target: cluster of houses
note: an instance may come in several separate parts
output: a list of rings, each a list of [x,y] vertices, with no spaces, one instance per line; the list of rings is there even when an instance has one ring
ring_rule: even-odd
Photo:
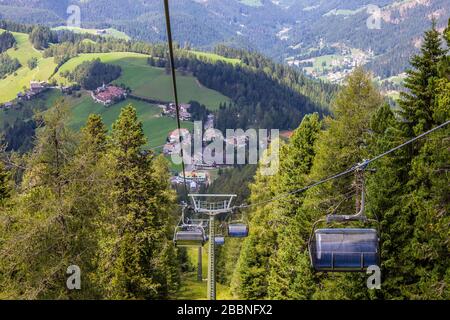
[[[193,191],[197,191],[199,190],[201,186],[208,186],[211,182],[211,176],[209,172],[208,171],[194,170],[188,170],[190,171],[186,171],[186,181],[191,192]],[[184,177],[183,173],[181,173],[177,176],[175,176],[171,178],[171,182],[173,185],[182,184],[184,183]]]
[[[43,81],[30,81],[30,87],[23,92],[19,92],[16,97],[17,97],[17,100],[4,103],[5,104],[0,104],[0,109],[9,109],[13,107],[17,107],[18,106],[17,101],[27,101],[31,100],[35,98],[40,94],[50,89],[51,88],[49,84],[47,82]]]
[[[17,98],[20,100],[31,100],[36,97],[41,93],[47,91],[50,87],[48,83],[44,81],[41,82],[37,81],[31,81],[30,84],[30,88],[24,92],[21,92],[17,94]]]
[[[179,108],[180,118],[183,121],[190,121],[192,117],[191,113],[189,111],[192,105],[188,104],[179,104]],[[176,104],[172,103],[171,103],[167,105],[160,105],[160,106],[163,110],[163,115],[176,118]]]
[[[14,106],[13,102],[6,102],[8,103],[0,104],[0,110],[3,109],[9,109],[13,107]]]
[[[127,98],[127,91],[123,88],[112,85],[106,85],[104,84],[91,93],[91,95],[94,101],[103,105],[106,107],[110,106]]]

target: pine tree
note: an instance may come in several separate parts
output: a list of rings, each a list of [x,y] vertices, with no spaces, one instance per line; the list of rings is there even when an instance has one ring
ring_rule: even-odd
[[[337,173],[341,172],[368,157],[368,135],[371,117],[382,104],[383,100],[379,93],[373,84],[371,76],[361,68],[357,68],[347,80],[346,84],[338,94],[333,106],[334,118],[325,119],[326,130],[321,133],[315,146],[315,155],[309,178],[312,182]],[[354,193],[353,185],[354,177],[348,176],[333,181],[310,190],[306,194],[301,210],[302,214],[310,217],[312,223],[330,213],[342,201],[338,214],[350,214],[356,211],[355,202],[349,200],[354,199]],[[318,279],[321,290],[316,290],[312,297],[316,299],[330,298],[334,299],[347,298],[368,298],[364,276],[358,275],[339,275],[319,275]]]
[[[71,183],[67,186],[66,201],[70,204],[71,228],[77,234],[76,241],[71,242],[73,246],[80,248],[83,253],[76,263],[82,270],[83,278],[81,291],[75,290],[70,292],[70,299],[85,299],[102,298],[104,293],[98,275],[98,264],[97,257],[100,249],[101,233],[104,219],[107,219],[103,213],[112,206],[109,200],[109,193],[112,187],[112,182],[108,179],[107,174],[110,169],[106,152],[107,131],[99,115],[90,115],[85,126],[81,130],[80,141],[73,160],[70,165],[70,171],[75,178],[71,179]]]
[[[448,241],[448,227],[450,223],[448,212],[450,208],[450,181],[448,175],[448,163],[450,146],[449,141],[450,129],[448,126],[430,135],[426,140],[416,144],[417,153],[411,162],[407,192],[403,199],[402,206],[402,213],[409,213],[413,218],[414,233],[404,249],[412,256],[410,258],[415,267],[409,271],[410,282],[403,287],[403,295],[408,298],[415,299],[449,299],[450,295],[449,281],[450,277],[450,245]],[[450,119],[450,81],[449,77],[450,73],[449,56],[442,56],[438,64],[440,80],[430,79],[435,85],[430,125],[434,127]]]
[[[404,85],[408,90],[407,92],[402,92],[399,104],[401,108],[400,114],[407,123],[407,135],[414,136],[432,128],[433,124],[433,107],[435,103],[436,87],[436,82],[439,76],[439,63],[443,58],[446,52],[442,47],[440,35],[436,28],[436,22],[433,21],[432,29],[425,33],[420,54],[415,56],[411,60],[412,70],[407,71],[408,76],[405,80]]]
[[[9,176],[2,162],[0,162],[0,206],[10,195],[9,180]]]
[[[244,299],[263,299],[267,297],[269,264],[269,259],[275,248],[276,242],[276,234],[274,226],[275,221],[274,218],[275,213],[273,203],[266,204],[255,207],[249,214],[249,235],[243,242],[236,268],[231,281],[231,290],[234,296]],[[259,169],[254,183],[250,185],[251,192],[250,203],[256,203],[273,197],[273,187],[275,176],[269,176],[263,175]]]
[[[67,298],[66,277],[65,271],[68,266],[78,263],[78,259],[82,254],[74,241],[77,232],[71,228],[73,219],[69,213],[70,205],[66,198],[67,186],[72,178],[67,168],[73,157],[76,144],[73,133],[66,127],[67,115],[67,107],[63,100],[59,100],[43,117],[46,126],[38,133],[35,149],[28,159],[21,187],[22,193],[13,199],[12,207],[1,215],[6,215],[6,226],[1,247],[0,280],[0,290],[5,298],[42,299],[48,298],[57,299]]]
[[[444,128],[428,137],[379,160],[376,165],[377,172],[368,179],[368,210],[379,218],[381,227],[382,290],[375,294],[384,299],[444,299],[449,297],[448,279],[450,262],[448,258],[449,247],[447,242],[449,217],[444,212],[448,212],[448,187],[449,183],[445,168],[448,157],[448,142],[449,128]],[[379,154],[405,141],[411,136],[422,132],[446,121],[449,117],[449,94],[447,57],[443,55],[444,51],[440,49],[439,35],[434,28],[426,33],[421,55],[414,57],[412,61],[417,70],[410,72],[406,82],[410,88],[417,85],[410,93],[403,95],[400,114],[407,120],[406,126],[403,120],[397,121],[388,107],[381,108],[372,121],[371,149],[374,154]]]
[[[305,194],[299,193],[288,197],[277,205],[280,224],[277,238],[278,248],[271,257],[270,262],[271,267],[269,279],[269,297],[273,299],[309,299],[315,289],[311,271],[307,246],[311,226],[311,218],[306,216],[300,209]],[[281,151],[279,177],[277,181],[276,193],[281,194],[294,191],[307,184],[307,176],[310,171],[315,155],[314,146],[321,129],[321,123],[317,114],[305,116],[300,126],[294,133],[289,142]]]
[[[154,172],[152,165],[153,154],[142,150],[146,142],[142,127],[142,123],[138,121],[136,111],[131,105],[122,110],[118,120],[113,125],[110,154],[113,167],[111,178],[114,182],[111,194],[113,204],[108,215],[113,224],[109,227],[113,232],[109,239],[104,239],[103,257],[101,264],[104,271],[103,281],[109,298],[142,299],[150,299],[157,298],[164,294],[164,289],[166,268],[159,254],[166,240],[165,224],[164,217],[159,212],[157,195],[158,189],[157,184],[153,176]]]

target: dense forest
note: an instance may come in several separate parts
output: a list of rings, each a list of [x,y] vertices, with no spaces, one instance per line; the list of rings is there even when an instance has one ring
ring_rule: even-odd
[[[330,114],[320,115],[321,108],[309,108],[307,116],[298,115],[295,131],[289,141],[282,143],[278,172],[272,176],[263,175],[260,170],[250,166],[221,171],[217,180],[207,191],[240,193],[237,202],[255,204],[285,193],[285,198],[249,208],[245,213],[250,225],[250,236],[243,241],[229,241],[218,253],[218,280],[231,288],[234,298],[247,299],[450,299],[449,186],[450,127],[446,127],[373,163],[366,174],[367,214],[376,220],[380,230],[382,283],[380,291],[366,288],[366,273],[341,273],[337,274],[315,273],[310,266],[308,242],[313,224],[338,207],[342,213],[354,212],[356,196],[354,176],[346,175],[303,193],[291,193],[301,187],[347,169],[355,164],[389,150],[450,119],[450,57],[446,48],[450,46],[450,22],[443,35],[435,27],[425,33],[420,53],[412,58],[398,109],[394,111],[381,95],[370,73],[358,67],[337,93],[323,98],[332,100]],[[68,107],[63,98],[41,115],[38,123],[29,123],[29,129],[36,132],[31,151],[21,155],[0,150],[0,299],[170,299],[180,288],[183,268],[186,264],[186,252],[175,247],[172,241],[173,229],[180,218],[176,192],[170,187],[168,162],[144,148],[147,143],[135,109],[131,106],[124,107],[109,133],[99,115],[91,115],[81,132],[73,132],[68,125]],[[238,106],[247,107],[256,87],[267,92],[283,86],[282,93],[260,92],[270,107],[275,98],[284,103],[298,102],[297,110],[301,110],[303,96],[295,86],[301,78],[287,85],[285,81],[297,74],[266,62],[255,54],[218,48],[226,56],[242,59],[243,67],[219,63],[220,69],[205,61],[180,57],[179,65],[201,77],[207,69],[217,77],[205,75],[204,81],[227,81],[229,75],[247,89],[234,97],[231,105],[221,107],[219,118],[231,110],[240,117],[245,114]],[[165,47],[122,41],[92,43],[93,49],[116,50],[119,46],[152,51],[158,58],[165,59]],[[67,268],[78,264],[83,274],[83,289],[70,291],[66,288]],[[62,53],[64,48],[72,48],[75,54],[88,49],[78,41],[52,45],[47,49],[49,54]],[[285,116],[266,112],[267,117],[279,117],[259,123],[270,126],[272,121],[294,126]],[[195,106],[198,118],[205,116],[205,108],[199,104]],[[248,122],[259,116],[256,104],[252,118],[248,112]],[[232,83],[223,83],[223,90],[231,90]],[[277,112],[293,112],[280,108]]]
[[[100,87],[104,84],[107,84],[120,77],[122,71],[120,66],[113,65],[102,63],[99,58],[91,61],[86,61],[77,66],[72,72],[66,72],[61,75],[66,78],[70,81],[79,84],[83,88],[87,90],[94,90]]]
[[[446,13],[449,9],[447,0],[420,1],[412,0],[405,1],[387,0],[334,0],[314,2],[299,0],[262,1],[260,6],[249,6],[247,1],[234,0],[226,1],[216,1],[179,0],[171,3],[174,37],[180,43],[188,42],[197,49],[211,50],[220,42],[232,47],[261,52],[278,62],[284,62],[286,58],[293,57],[300,59],[332,53],[336,44],[375,52],[374,60],[367,65],[368,69],[383,77],[400,74],[409,66],[409,57],[418,51],[413,44],[427,27],[431,16],[437,17],[440,28],[446,24]],[[100,29],[112,27],[124,32],[134,39],[156,43],[166,41],[163,8],[162,3],[158,0],[117,0],[73,1],[61,0],[55,1],[37,0],[30,3],[22,0],[3,0],[0,10],[0,19],[8,18],[18,22],[33,24],[42,24],[50,27],[63,25],[67,18],[66,9],[69,3],[78,4],[83,14],[83,27]],[[369,6],[381,8],[381,29],[371,29],[366,27],[366,23],[373,15]],[[279,33],[282,29],[286,30],[283,38]]]
[[[0,53],[2,53],[7,50],[13,47],[16,42],[16,41],[12,33],[7,31],[0,34]]]
[[[338,208],[343,215],[355,211],[354,176],[348,176],[312,189],[305,193],[292,194],[282,201],[269,203],[253,208],[249,213],[251,235],[243,242],[237,268],[227,270],[233,275],[227,280],[237,298],[248,299],[450,299],[450,249],[448,234],[450,200],[448,167],[450,130],[448,126],[426,138],[381,159],[371,167],[376,172],[366,173],[367,209],[369,216],[377,220],[381,231],[381,263],[382,281],[381,290],[369,290],[366,286],[366,275],[346,273],[336,274],[315,273],[311,270],[307,245],[314,222],[335,210],[338,203],[344,203]],[[420,53],[413,58],[406,82],[407,91],[402,94],[399,112],[392,110],[382,99],[369,74],[359,67],[339,93],[333,105],[333,116],[322,120],[315,114],[305,117],[289,142],[281,148],[279,174],[269,177],[258,173],[251,187],[250,202],[256,203],[282,193],[290,192],[322,178],[345,170],[352,165],[388,150],[450,119],[450,57],[442,44],[439,32],[434,28],[425,34]],[[450,25],[443,35],[450,45]],[[229,250],[230,254],[224,259],[233,259],[237,250]]]
[[[0,56],[0,79],[1,79],[7,75],[12,73],[14,72],[21,67],[21,65],[17,58],[12,58],[6,53],[1,53]]]
[[[109,136],[99,116],[92,114],[79,135],[67,127],[67,107],[61,99],[44,116],[45,126],[38,132],[33,152],[22,158],[7,157],[3,153],[0,168],[0,249],[2,258],[0,262],[0,298],[43,299],[120,299],[145,299],[164,298],[178,289],[180,268],[176,249],[170,241],[175,195],[169,187],[167,161],[141,149],[146,143],[142,128],[133,107],[124,107]],[[83,271],[83,291],[67,291],[65,272],[68,266],[77,264]]]

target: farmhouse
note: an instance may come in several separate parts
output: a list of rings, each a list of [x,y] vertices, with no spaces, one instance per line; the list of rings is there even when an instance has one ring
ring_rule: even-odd
[[[33,98],[37,96],[41,93],[49,89],[48,84],[49,83],[42,81],[43,82],[34,81],[30,81],[30,89],[25,91],[24,93],[21,92],[17,94],[17,98],[20,100],[24,99],[28,100],[32,100]]]
[[[2,105],[0,103],[0,109],[2,108],[6,109],[10,109],[13,105],[13,104],[12,102],[8,102]]]
[[[92,97],[95,102],[102,104],[105,106],[109,106],[120,101],[125,99],[127,96],[126,90],[116,86],[108,86],[102,85],[104,86],[100,87],[93,92],[92,93]]]
[[[179,104],[180,115],[180,119],[183,121],[187,121],[191,120],[191,115],[189,111],[189,110],[191,106],[190,104]],[[176,105],[173,103],[168,104],[170,105],[164,106],[163,110],[163,114],[167,116],[174,117],[176,117]]]

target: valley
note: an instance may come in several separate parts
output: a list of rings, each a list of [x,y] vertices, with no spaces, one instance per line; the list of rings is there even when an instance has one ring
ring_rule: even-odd
[[[225,43],[236,47],[258,51],[278,61],[296,66],[311,76],[337,83],[342,83],[342,79],[358,65],[364,64],[382,80],[401,74],[409,67],[408,58],[417,51],[416,43],[423,31],[429,27],[432,17],[436,19],[438,27],[442,30],[446,23],[446,17],[450,11],[450,7],[447,0],[361,0],[341,1],[281,0],[277,1],[261,0],[232,0],[228,1],[212,0],[180,0],[173,4],[174,36],[179,43],[189,43],[194,49],[210,51],[218,43]],[[40,21],[60,29],[67,16],[60,8],[69,3],[78,5],[83,13],[83,32],[96,32],[101,29],[113,36],[156,42],[165,42],[164,23],[161,4],[156,0],[127,1],[128,12],[121,11],[121,0],[108,1],[109,14],[101,8],[105,0],[94,3],[77,0],[71,1],[63,1],[60,6],[53,8],[44,0],[34,1],[35,11],[31,11],[28,19],[19,13],[22,2],[18,0],[3,1],[8,9],[8,15],[19,22]],[[323,61],[329,59],[331,55],[337,56],[332,65],[322,68]],[[310,66],[310,59],[314,59],[319,65]]]

